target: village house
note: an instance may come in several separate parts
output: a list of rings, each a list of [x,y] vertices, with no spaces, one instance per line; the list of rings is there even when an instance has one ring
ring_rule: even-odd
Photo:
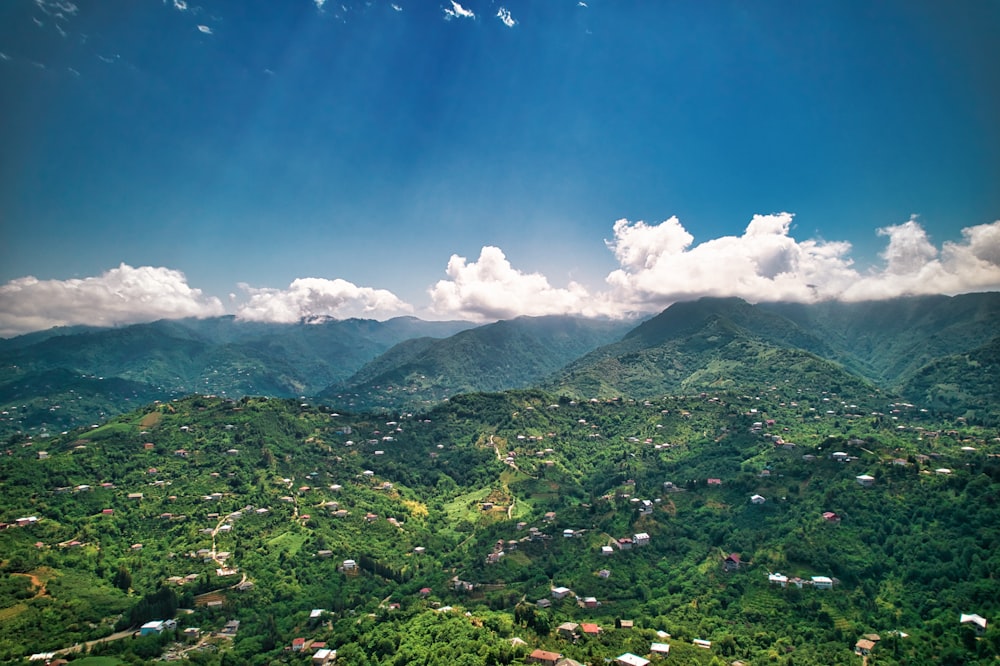
[[[650,542],[650,538],[649,534],[644,532],[640,532],[633,535],[633,540],[634,544],[638,547],[642,547],[648,545]]]
[[[580,626],[574,622],[565,622],[558,626],[557,631],[558,635],[564,638],[571,640],[577,638],[577,630]]]
[[[833,589],[833,581],[831,578],[824,576],[814,576],[810,578],[815,589]]]
[[[569,595],[572,591],[568,588],[560,586],[560,587],[551,588],[551,596],[555,599],[562,599]]]
[[[751,495],[750,501],[752,504],[759,505],[763,504],[767,501],[764,497],[758,494]]]
[[[594,623],[581,623],[580,628],[583,634],[589,636],[596,636],[600,634],[602,630],[601,630],[600,626]]]
[[[825,522],[832,524],[839,524],[841,521],[841,516],[840,516],[834,512],[827,511],[822,514],[822,517]]]
[[[589,596],[587,597],[578,598],[578,605],[583,608],[597,608],[600,604],[595,597]]]
[[[670,645],[666,643],[658,642],[653,642],[650,646],[650,654],[654,656],[663,657],[668,657],[670,649]]]
[[[562,656],[561,654],[538,649],[536,649],[527,656],[526,663],[542,664],[549,666],[556,666],[557,663]]]
[[[739,553],[732,553],[723,559],[723,568],[725,572],[734,572],[738,570],[742,564]]]
[[[875,478],[869,475],[865,474],[856,477],[856,481],[863,487],[869,487],[873,486],[875,482]]]
[[[649,660],[631,653],[624,653],[615,659],[614,663],[618,666],[647,666],[650,664]]]
[[[601,547],[601,554],[605,556],[609,556],[613,554],[615,550],[610,546],[606,545]]]
[[[858,640],[855,645],[855,652],[857,655],[864,656],[870,655],[871,651],[875,644],[873,641],[863,638]]]

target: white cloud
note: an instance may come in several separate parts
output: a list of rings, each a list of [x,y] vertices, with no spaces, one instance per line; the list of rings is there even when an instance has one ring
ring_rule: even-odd
[[[403,12],[403,8],[399,5],[394,3],[392,5],[391,3],[391,8],[397,12]]]
[[[7,337],[58,326],[83,324],[99,326],[111,326],[151,321],[163,318],[218,316],[225,312],[218,298],[204,296],[200,290],[189,287],[182,272],[161,267],[145,266],[134,268],[124,263],[96,277],[62,280],[42,280],[29,276],[13,280],[0,286],[0,336]]]
[[[315,3],[317,10],[322,10],[326,0],[314,0],[314,5]]]
[[[324,316],[340,318],[360,317],[377,319],[412,313],[412,306],[399,299],[391,291],[358,286],[342,279],[301,278],[293,281],[286,290],[267,288],[254,288],[244,284],[239,285],[250,295],[249,301],[237,308],[237,317],[246,320],[292,323],[311,318]]]
[[[607,276],[611,300],[637,310],[657,310],[677,301],[706,296],[737,296],[752,302],[781,300],[808,302],[831,299],[858,300],[890,298],[903,295],[941,293],[952,294],[1000,287],[1000,222],[964,229],[961,243],[946,243],[940,253],[916,220],[877,230],[890,241],[881,256],[885,266],[862,273],[854,268],[848,242],[797,241],[788,234],[794,217],[787,213],[754,216],[743,235],[722,237],[692,246],[693,238],[675,217],[655,226],[621,220],[614,225],[615,239],[607,243],[622,267]]]
[[[554,288],[543,275],[536,273],[527,274],[513,268],[500,248],[488,246],[482,248],[478,261],[469,264],[464,257],[452,255],[447,266],[448,280],[441,280],[429,290],[432,301],[432,310],[439,314],[464,318],[487,320],[510,318],[520,315],[533,315],[580,313],[597,314],[588,302],[588,294],[582,286],[572,282],[566,289]]]
[[[674,302],[708,296],[737,296],[751,302],[773,301],[812,302],[836,299],[848,301],[875,300],[918,294],[953,294],[1000,289],[1000,222],[965,228],[959,242],[945,242],[939,251],[916,219],[876,231],[889,240],[882,255],[883,265],[859,272],[850,256],[851,244],[845,241],[797,240],[791,236],[793,214],[754,215],[742,235],[716,238],[698,244],[675,216],[659,224],[621,220],[614,224],[614,240],[605,242],[620,266],[606,277],[607,290],[591,292],[575,282],[563,289],[552,286],[545,275],[524,273],[512,267],[500,248],[484,247],[477,261],[471,263],[461,256],[451,256],[446,277],[429,290],[435,315],[492,321],[522,315],[565,314],[623,316],[644,312],[658,312]]]
[[[509,10],[503,7],[500,7],[496,16],[508,27],[513,27],[516,23]]]
[[[451,8],[444,8],[445,17],[449,20],[452,18],[475,18],[475,15],[473,11],[465,8],[454,0],[451,0]]]
[[[183,0],[173,0],[173,4],[174,8],[180,11],[185,11],[187,8],[187,3]]]
[[[205,34],[212,35],[213,33],[212,29],[208,26],[204,25],[198,25],[197,28],[199,31]]]

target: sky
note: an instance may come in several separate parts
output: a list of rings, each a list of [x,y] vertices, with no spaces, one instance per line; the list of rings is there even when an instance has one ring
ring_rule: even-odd
[[[118,325],[164,318],[234,314],[241,319],[292,322],[313,316],[493,320],[529,315],[635,316],[703,296],[739,296],[752,302],[880,299],[910,294],[1000,290],[1000,2],[843,1],[461,0],[6,0],[0,4],[0,337],[71,324]]]

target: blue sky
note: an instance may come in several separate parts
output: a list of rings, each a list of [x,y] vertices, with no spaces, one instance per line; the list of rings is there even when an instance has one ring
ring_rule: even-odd
[[[527,314],[566,313],[614,315],[658,310],[679,299],[732,294],[753,300],[886,297],[909,293],[1000,289],[1000,4],[993,2],[616,2],[593,0],[344,1],[8,0],[0,6],[0,336],[67,323],[125,323],[163,317],[236,312],[242,317],[286,321],[313,314],[491,319]]]

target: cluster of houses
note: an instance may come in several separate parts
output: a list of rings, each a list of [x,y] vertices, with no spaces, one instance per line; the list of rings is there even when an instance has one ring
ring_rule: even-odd
[[[776,585],[782,588],[786,588],[790,584],[800,589],[807,585],[811,586],[815,589],[832,589],[836,581],[832,578],[825,576],[812,576],[808,581],[799,577],[789,577],[778,572],[768,574],[768,580],[771,585]]]

